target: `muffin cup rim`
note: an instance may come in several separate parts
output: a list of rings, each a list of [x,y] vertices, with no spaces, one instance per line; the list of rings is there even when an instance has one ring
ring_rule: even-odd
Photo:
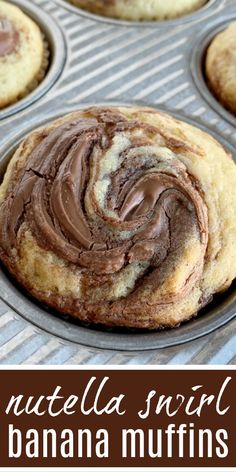
[[[105,23],[119,27],[120,26],[132,28],[147,27],[154,28],[160,27],[161,29],[169,27],[171,28],[197,21],[204,19],[205,15],[207,14],[208,10],[217,6],[220,8],[224,6],[225,0],[208,0],[206,4],[196,10],[186,14],[173,19],[161,20],[141,21],[123,20],[104,16],[92,13],[74,5],[66,0],[53,0],[53,2],[58,4],[65,9],[70,11],[70,12],[85,18],[97,22]]]
[[[196,86],[199,93],[211,108],[227,122],[236,127],[236,117],[219,102],[214,94],[210,89],[207,83],[203,68],[205,63],[206,53],[209,46],[216,35],[224,31],[228,27],[230,23],[236,20],[236,13],[231,13],[221,18],[216,19],[207,25],[198,37],[193,49],[190,64],[191,73],[194,85]]]

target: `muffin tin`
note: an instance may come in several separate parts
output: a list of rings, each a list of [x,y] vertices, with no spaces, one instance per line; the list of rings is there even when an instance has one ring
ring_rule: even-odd
[[[164,109],[178,117],[208,131],[215,136],[236,156],[236,130],[234,117],[227,112],[223,113],[221,105],[217,107],[205,84],[201,65],[206,46],[214,35],[236,17],[236,2],[229,0],[221,1],[213,0],[197,12],[178,19],[164,22],[134,23],[115,20],[99,17],[80,10],[63,0],[37,0],[33,3],[26,0],[14,0],[20,6],[42,25],[50,40],[55,60],[54,69],[57,73],[46,89],[32,100],[32,96],[39,92],[40,87],[28,97],[21,102],[0,113],[0,173],[4,173],[5,167],[17,144],[26,134],[36,127],[69,111],[96,104],[115,105],[146,105]],[[93,328],[75,323],[54,313],[50,314],[45,307],[39,305],[23,293],[11,280],[3,269],[0,273],[0,298],[17,313],[31,323],[65,341],[63,348],[72,346],[70,341],[78,344],[78,349],[83,350],[82,345],[112,350],[139,351],[168,347],[195,339],[221,327],[223,340],[223,325],[231,320],[236,314],[236,294],[234,286],[205,310],[204,314],[183,325],[179,329],[154,333],[116,332]],[[45,81],[47,82],[53,69],[53,63]],[[120,362],[126,363],[125,353]],[[42,23],[46,17],[51,21]]]

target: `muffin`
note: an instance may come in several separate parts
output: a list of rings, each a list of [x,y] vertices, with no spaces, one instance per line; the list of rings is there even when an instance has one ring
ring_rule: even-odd
[[[205,0],[181,0],[177,1],[169,0],[161,1],[163,0],[67,0],[71,3],[81,8],[91,12],[109,17],[125,20],[140,21],[162,20],[175,18],[180,16],[185,15],[198,9],[208,2]]]
[[[214,38],[207,51],[206,60],[206,77],[210,88],[218,100],[222,105],[236,116],[236,22],[233,22],[227,29],[220,33]]]
[[[38,26],[17,7],[4,1],[0,1],[0,108],[4,108],[20,99],[37,87],[44,77],[48,66],[48,46]]]
[[[0,190],[0,258],[12,275],[36,299],[61,312],[87,322],[100,323],[104,325],[153,329],[176,326],[192,317],[211,300],[214,294],[228,289],[236,275],[236,166],[228,152],[214,139],[202,131],[165,114],[146,108],[110,108],[94,107],[70,114],[33,132],[25,139],[11,159]]]

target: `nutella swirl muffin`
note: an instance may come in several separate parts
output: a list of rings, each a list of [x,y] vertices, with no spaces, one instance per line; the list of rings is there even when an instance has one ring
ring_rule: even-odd
[[[198,9],[208,2],[205,0],[179,0],[177,1],[169,0],[93,0],[66,0],[81,8],[100,15],[124,20],[141,21],[161,20],[170,19],[185,15]]]
[[[226,108],[236,116],[236,22],[233,22],[227,29],[217,35],[212,42],[208,49],[206,59],[206,76],[210,88],[216,97],[223,105]]]
[[[24,140],[11,160],[0,189],[0,258],[14,277],[36,298],[59,311],[82,320],[105,325],[154,329],[166,327],[174,327],[194,316],[216,293],[227,289],[236,275],[236,166],[231,157],[218,142],[202,131],[162,113],[150,109],[132,108],[94,108],[69,114],[35,131]]]
[[[15,102],[26,95],[38,86],[44,77],[48,64],[48,46],[38,26],[17,7],[4,1],[0,1],[0,108],[3,108]]]

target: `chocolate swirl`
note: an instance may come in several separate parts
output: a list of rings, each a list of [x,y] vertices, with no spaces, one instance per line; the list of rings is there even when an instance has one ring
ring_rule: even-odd
[[[16,258],[15,252],[19,241],[29,229],[39,247],[54,254],[67,266],[80,269],[83,279],[81,296],[76,305],[83,318],[90,319],[91,290],[111,290],[111,294],[102,303],[109,306],[110,313],[124,312],[126,305],[146,306],[148,301],[156,310],[158,304],[168,304],[181,299],[190,292],[201,275],[208,239],[208,225],[206,208],[199,189],[198,183],[188,172],[184,164],[178,158],[178,154],[191,152],[188,146],[177,140],[167,138],[162,130],[142,121],[135,117],[129,118],[115,109],[92,109],[87,111],[83,117],[75,117],[42,133],[40,141],[33,149],[1,207],[1,217],[0,244],[3,252],[12,260]],[[134,268],[135,275],[123,291],[125,296],[114,295],[112,288],[129,268]],[[179,265],[181,270],[175,280],[171,282],[171,271],[176,271]]]
[[[0,57],[5,56],[12,53],[16,48],[19,38],[19,33],[16,31],[14,26],[12,22],[6,18],[0,18]]]

